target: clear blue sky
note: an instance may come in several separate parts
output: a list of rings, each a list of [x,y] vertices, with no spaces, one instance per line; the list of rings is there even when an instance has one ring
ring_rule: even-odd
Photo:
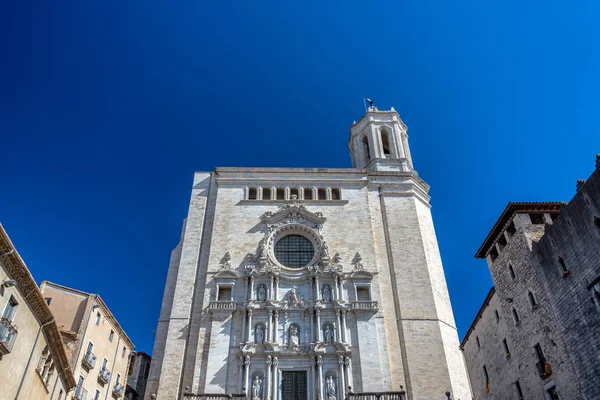
[[[483,2],[479,1],[300,2],[282,1],[98,1],[32,2],[5,2],[0,17],[0,126],[1,160],[0,219],[38,282],[45,279],[91,292],[100,293],[139,349],[151,353],[171,248],[177,244],[189,197],[194,170],[210,171],[216,166],[350,167],[347,145],[350,124],[364,113],[362,96],[372,97],[381,108],[395,107],[408,127],[415,168],[432,187],[432,210],[461,339],[492,284],[486,264],[472,257],[508,201],[570,200],[577,178],[586,178],[593,170],[595,154],[600,152],[597,118],[600,101],[599,2],[524,1]]]

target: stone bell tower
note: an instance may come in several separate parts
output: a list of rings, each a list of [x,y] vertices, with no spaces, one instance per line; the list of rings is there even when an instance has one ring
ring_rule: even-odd
[[[393,107],[388,111],[381,111],[372,105],[358,123],[354,123],[350,130],[349,146],[354,168],[367,168],[377,171],[411,171],[413,167],[408,142],[407,127]]]

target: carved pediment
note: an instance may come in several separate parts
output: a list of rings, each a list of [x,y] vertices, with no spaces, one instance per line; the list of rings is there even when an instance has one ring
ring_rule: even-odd
[[[269,225],[269,224],[290,223],[304,223],[308,222],[318,226],[322,225],[326,220],[326,219],[321,212],[310,212],[303,203],[295,199],[293,199],[288,201],[274,213],[269,211],[264,213],[260,218],[262,223]]]
[[[234,279],[238,278],[238,275],[232,270],[222,270],[215,274],[215,278],[218,279]]]

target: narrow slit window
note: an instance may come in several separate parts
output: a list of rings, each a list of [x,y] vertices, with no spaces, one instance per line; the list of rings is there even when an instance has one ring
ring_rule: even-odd
[[[270,200],[271,198],[271,189],[269,188],[263,188],[262,191],[262,196],[263,200]]]
[[[600,232],[600,218],[596,217],[594,219],[594,224],[598,232],[599,234]]]
[[[256,200],[257,198],[257,189],[255,188],[249,188],[248,193],[248,199],[251,200]]]
[[[324,188],[319,188],[318,191],[318,199],[321,200],[326,200],[326,189]]]
[[[537,304],[534,296],[532,292],[530,291],[529,290],[528,295],[529,300],[531,307],[537,306],[535,305]]]
[[[304,199],[307,200],[311,200],[313,199],[312,190],[311,188],[304,188]]]
[[[510,357],[510,351],[507,343],[507,339],[503,339],[503,346],[505,351],[505,355],[507,358]]]
[[[516,275],[514,271],[514,269],[510,263],[508,266],[509,273],[511,277],[513,280],[516,279]]]
[[[362,138],[362,142],[365,160],[368,163],[370,160],[371,159],[370,154],[370,150],[367,136],[365,134]]]
[[[391,155],[390,149],[389,136],[387,130],[382,130],[381,132],[381,136],[383,151],[385,156],[387,157]]]
[[[276,196],[277,200],[285,200],[285,189],[283,188],[277,188],[276,191]]]
[[[518,314],[516,310],[516,309],[513,308],[512,311],[513,316],[515,324],[518,324],[520,321]]]
[[[500,321],[500,317],[498,312],[499,311],[495,310],[495,314],[496,322],[498,323]]]
[[[482,348],[481,347],[480,341],[479,337],[476,337],[476,341],[478,349]]]
[[[518,398],[518,400],[523,400],[523,394],[521,386],[519,381],[517,380],[515,383],[515,387],[517,392]]]
[[[561,267],[563,271],[563,273],[568,273],[569,271],[562,257],[558,257],[558,262]]]

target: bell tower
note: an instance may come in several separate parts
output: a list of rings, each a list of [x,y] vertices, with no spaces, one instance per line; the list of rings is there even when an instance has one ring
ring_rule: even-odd
[[[359,121],[354,123],[350,130],[350,139],[348,144],[351,152],[352,164],[354,168],[366,168],[376,171],[412,171],[413,167],[408,142],[407,127],[393,107],[389,110],[383,111],[374,106],[370,106],[365,114]]]

